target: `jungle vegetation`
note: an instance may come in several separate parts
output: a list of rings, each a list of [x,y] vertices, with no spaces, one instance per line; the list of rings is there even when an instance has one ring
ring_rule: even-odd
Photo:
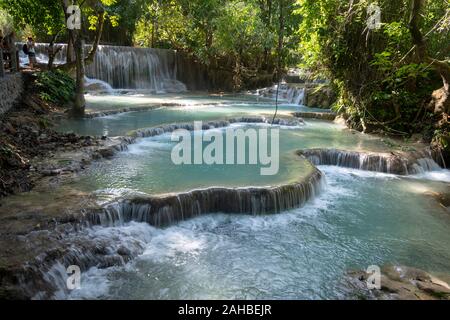
[[[59,40],[70,43],[67,65],[61,68],[67,71],[76,70],[78,100],[76,104],[79,113],[83,113],[82,87],[84,64],[91,61],[98,43],[141,46],[173,49],[184,52],[207,67],[209,71],[225,70],[231,74],[234,90],[243,90],[258,83],[277,82],[290,67],[298,67],[308,70],[316,77],[329,79],[340,97],[333,108],[343,115],[350,127],[366,132],[381,131],[404,137],[419,133],[436,148],[447,152],[446,158],[450,158],[450,127],[448,123],[450,108],[450,4],[449,0],[195,0],[88,0],[75,2],[81,4],[84,15],[82,30],[78,32],[65,29],[67,0],[0,0],[0,7],[3,11],[0,20],[5,24],[13,22],[16,29],[23,30],[27,28],[43,41]],[[372,18],[374,5],[380,7],[380,22],[375,29],[368,26]],[[84,53],[81,45],[85,41],[95,44],[90,53]]]

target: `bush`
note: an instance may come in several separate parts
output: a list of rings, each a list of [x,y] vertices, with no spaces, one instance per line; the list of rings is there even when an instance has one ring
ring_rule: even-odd
[[[74,100],[76,85],[75,81],[66,73],[62,71],[56,70],[58,71],[50,71],[38,73],[35,83],[40,92],[40,97],[44,100],[49,102],[61,104],[66,105],[70,103]]]

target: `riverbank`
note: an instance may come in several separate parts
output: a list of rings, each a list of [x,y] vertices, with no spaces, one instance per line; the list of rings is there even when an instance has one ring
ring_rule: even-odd
[[[386,265],[381,268],[381,275],[379,284],[379,288],[369,290],[367,284],[376,285],[374,278],[372,273],[367,273],[364,271],[350,271],[347,278],[350,287],[353,291],[354,296],[360,299],[381,300],[450,300],[450,287],[448,283],[450,279],[449,275],[441,275],[438,277],[419,269],[405,266],[400,266]],[[443,276],[443,279],[438,278]]]
[[[46,159],[52,159],[60,152],[70,152],[89,147],[100,146],[102,142],[95,138],[88,136],[81,136],[71,133],[61,133],[53,130],[54,117],[63,114],[65,110],[53,104],[43,101],[31,87],[22,100],[17,102],[16,106],[3,115],[0,120],[0,139],[2,143],[0,151],[0,197],[22,192],[30,191],[42,177],[54,174],[53,168],[36,165]]]

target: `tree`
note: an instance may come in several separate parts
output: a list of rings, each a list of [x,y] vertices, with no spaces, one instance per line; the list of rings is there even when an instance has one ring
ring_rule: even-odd
[[[421,15],[424,10],[425,1],[421,0],[411,0],[411,11],[409,23],[409,28],[418,60],[422,63],[426,63],[435,68],[437,72],[441,75],[443,82],[443,86],[440,90],[443,94],[439,97],[441,101],[435,101],[434,106],[434,112],[444,112],[448,114],[450,113],[450,64],[446,61],[441,61],[430,56],[427,44],[420,28],[422,18]],[[450,21],[447,15],[450,16],[450,10],[447,10],[445,17],[439,21],[433,29],[437,29],[442,23]],[[450,51],[450,44],[446,49],[447,53]]]
[[[235,88],[270,84],[276,76],[275,69],[284,70],[286,63],[296,63],[297,53],[295,44],[298,38],[295,34],[298,28],[299,17],[292,14],[297,6],[295,0],[169,0],[165,1],[151,0],[144,0],[145,4],[142,16],[137,24],[135,39],[135,44],[164,48],[171,48],[188,53],[206,66],[212,80],[218,74],[221,79],[225,77],[234,83]],[[278,43],[283,49],[280,53]],[[279,55],[280,63],[276,62]]]
[[[1,47],[0,50],[0,78],[4,77],[4,68],[3,55],[3,51]]]
[[[65,31],[68,44],[67,47],[67,54],[68,60],[66,64],[58,67],[58,68],[69,72],[75,69],[76,81],[77,85],[75,102],[71,113],[76,116],[83,116],[85,106],[84,89],[85,63],[92,62],[101,39],[106,13],[106,8],[111,5],[115,4],[116,0],[85,0],[72,2],[68,0],[43,0],[38,2],[31,0],[0,0],[0,7],[6,10],[15,20],[18,25],[22,27],[29,25],[41,32],[45,32],[53,37]],[[66,23],[71,14],[66,11],[71,4],[79,5],[82,11],[82,30],[76,30],[68,29]],[[95,30],[96,33],[93,44],[89,53],[85,55],[85,43],[87,31],[86,25],[89,21],[89,30]],[[115,16],[110,16],[110,20],[112,24],[116,24],[117,20]],[[52,68],[51,58],[48,67]],[[89,17],[87,21],[83,18],[85,16]],[[74,52],[75,60],[73,57]]]
[[[255,72],[262,67],[261,60],[257,58],[264,56],[264,48],[273,47],[275,35],[268,32],[261,18],[260,9],[254,4],[250,2],[238,1],[240,2],[231,2],[223,8],[221,16],[216,21],[216,41],[215,46],[216,52],[223,56],[229,56],[234,57],[233,80],[235,89],[238,90],[242,87],[242,80],[248,77],[255,76]]]

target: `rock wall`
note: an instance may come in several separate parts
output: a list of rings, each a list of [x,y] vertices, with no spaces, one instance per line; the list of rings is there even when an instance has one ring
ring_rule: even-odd
[[[16,74],[8,75],[0,79],[0,115],[4,114],[10,109],[11,109],[14,104],[21,95],[23,91],[23,82],[22,75],[19,73]]]
[[[292,114],[294,117],[301,118],[315,119],[331,121],[335,121],[337,114],[332,112],[296,112]]]
[[[336,100],[336,95],[334,91],[328,86],[324,85],[319,85],[319,86],[307,88],[305,96],[305,105],[309,107],[321,108],[325,109],[329,109]]]

